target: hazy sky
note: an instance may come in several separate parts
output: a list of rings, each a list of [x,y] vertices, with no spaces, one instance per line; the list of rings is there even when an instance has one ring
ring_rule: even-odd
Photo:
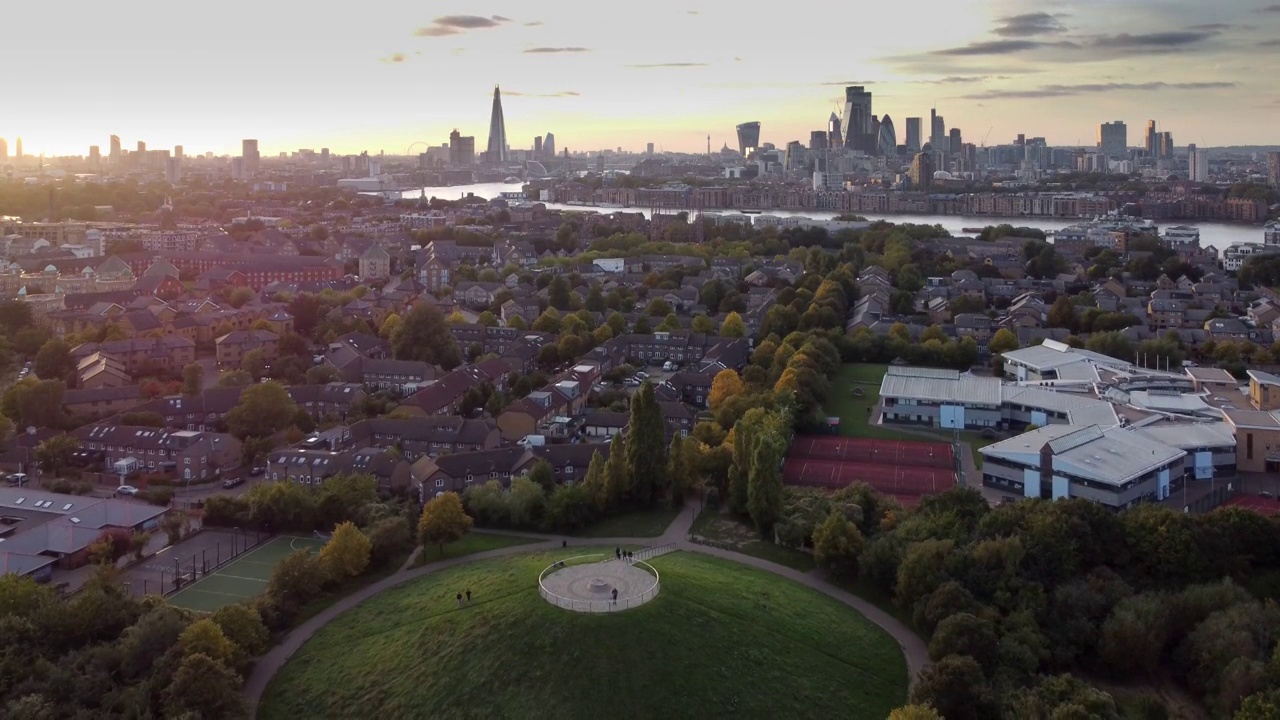
[[[84,153],[116,132],[128,148],[144,139],[152,149],[182,144],[188,152],[238,153],[240,137],[257,137],[264,155],[308,146],[341,152],[402,153],[417,140],[441,145],[455,126],[485,146],[492,85],[502,85],[509,145],[529,148],[535,135],[554,131],[559,149],[642,148],[647,141],[672,151],[734,145],[734,124],[759,119],[764,142],[808,141],[809,131],[823,128],[846,83],[866,84],[875,96],[874,113],[892,115],[902,142],[906,116],[927,116],[931,104],[971,142],[1005,143],[1018,133],[1047,137],[1051,144],[1093,143],[1100,121],[1128,121],[1130,145],[1139,144],[1148,117],[1173,133],[1177,145],[1280,144],[1280,4],[1269,0],[916,0],[907,3],[836,0],[761,3],[649,0],[641,3],[377,0],[331,4],[228,0],[202,7],[149,0],[119,0],[109,3],[18,2],[5,9],[5,41],[0,48],[6,79],[0,86],[0,137],[23,136],[26,153]]]

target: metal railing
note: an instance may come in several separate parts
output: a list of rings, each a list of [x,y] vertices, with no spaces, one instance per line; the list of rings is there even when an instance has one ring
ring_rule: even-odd
[[[632,565],[637,566],[654,576],[653,584],[641,593],[623,598],[599,600],[587,600],[563,597],[545,587],[544,579],[549,575],[570,565],[583,564],[590,562],[621,562],[615,558],[603,553],[578,556],[553,563],[539,574],[539,593],[543,599],[561,608],[577,612],[594,613],[611,613],[636,607],[653,599],[660,592],[660,578],[656,569],[637,557],[632,559]],[[660,547],[667,548],[664,552],[669,552],[675,545]]]

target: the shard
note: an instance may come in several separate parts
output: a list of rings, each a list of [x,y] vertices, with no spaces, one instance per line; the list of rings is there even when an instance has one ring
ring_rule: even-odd
[[[486,158],[490,164],[506,163],[508,159],[504,117],[501,103],[500,88],[495,86]]]

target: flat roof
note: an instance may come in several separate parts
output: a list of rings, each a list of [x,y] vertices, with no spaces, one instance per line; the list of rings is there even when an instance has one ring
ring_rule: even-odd
[[[1052,369],[1076,363],[1084,362],[1084,358],[1073,353],[1067,353],[1044,345],[1040,345],[1002,353],[1002,357],[1006,360],[1038,370]]]
[[[1141,435],[1169,446],[1185,450],[1214,447],[1220,448],[1235,447],[1236,441],[1234,432],[1230,425],[1224,422],[1192,423],[1182,422],[1178,423],[1160,423],[1140,428],[1128,428],[1129,432]]]
[[[1185,456],[1183,450],[1118,427],[1107,429],[1094,426],[1048,426],[982,449],[984,457],[1000,458],[1038,465],[1039,452],[1047,443],[1053,453],[1053,469],[1073,476],[1108,485],[1118,486]]]
[[[1220,383],[1224,384],[1237,385],[1240,383],[1232,374],[1222,368],[1188,367],[1184,369],[1185,373],[1195,380],[1202,382]]]
[[[1280,377],[1263,371],[1250,369],[1246,371],[1250,378],[1260,384],[1269,385],[1280,385]]]
[[[1242,409],[1222,409],[1223,413],[1230,423],[1237,428],[1243,428],[1269,430],[1280,430],[1280,420],[1271,412]]]
[[[1039,386],[1005,385],[1003,389],[1003,401],[1050,411],[1065,413],[1070,424],[1077,425],[1093,425],[1110,426],[1119,424],[1119,419],[1112,404],[1094,397],[1049,389]]]

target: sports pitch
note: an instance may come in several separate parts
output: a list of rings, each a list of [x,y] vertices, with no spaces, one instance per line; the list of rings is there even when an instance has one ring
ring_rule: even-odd
[[[274,568],[284,557],[298,550],[304,549],[317,551],[324,545],[324,541],[312,538],[281,536],[272,539],[244,554],[218,569],[202,576],[167,598],[170,603],[179,607],[202,612],[213,612],[224,606],[259,596],[265,589]]]

